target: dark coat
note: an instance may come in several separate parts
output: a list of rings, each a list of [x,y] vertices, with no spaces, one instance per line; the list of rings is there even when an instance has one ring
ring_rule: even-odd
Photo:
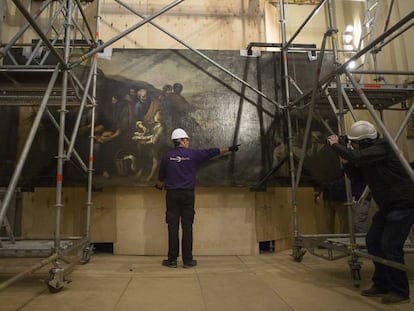
[[[362,146],[357,150],[349,149],[340,144],[335,144],[331,146],[338,154],[342,158],[350,161],[344,164],[344,170],[352,180],[362,180],[369,186],[373,198],[376,202],[380,210],[387,212],[392,209],[410,208],[414,208],[414,184],[407,173],[396,155],[387,141],[383,139],[375,139],[370,143]]]

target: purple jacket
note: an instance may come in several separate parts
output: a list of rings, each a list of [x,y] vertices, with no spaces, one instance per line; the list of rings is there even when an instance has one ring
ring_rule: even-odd
[[[196,180],[196,171],[199,165],[213,157],[220,154],[220,148],[214,148],[198,150],[180,147],[176,147],[176,148],[166,153],[161,160],[158,179],[163,182],[166,190],[183,189],[191,190],[195,188]]]

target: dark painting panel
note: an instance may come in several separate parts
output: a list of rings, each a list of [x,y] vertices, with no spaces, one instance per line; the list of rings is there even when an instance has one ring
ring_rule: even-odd
[[[157,177],[159,160],[164,152],[173,147],[169,136],[174,128],[181,127],[190,135],[190,148],[205,148],[227,146],[237,143],[241,145],[239,152],[220,156],[208,162],[198,170],[198,186],[235,186],[252,187],[265,180],[266,185],[291,185],[287,157],[288,134],[286,112],[215,65],[218,64],[276,102],[281,103],[283,91],[281,87],[281,65],[279,53],[263,52],[260,58],[243,57],[236,51],[202,51],[209,61],[188,50],[113,50],[112,59],[100,59],[98,64],[97,93],[93,150],[94,154],[94,183],[96,187],[119,186],[153,186]],[[329,109],[318,109],[318,118],[313,121],[303,175],[303,183],[322,183],[337,176],[339,168],[337,159],[325,145],[325,137],[329,134],[324,123],[336,130],[336,118]],[[56,173],[57,131],[45,116],[31,150],[30,160],[25,166],[20,183],[34,186],[54,186]],[[312,89],[317,62],[309,60],[306,53],[296,53],[289,58],[289,75],[296,85],[290,85],[291,100],[301,95],[298,86],[303,92]],[[296,160],[300,157],[307,115],[306,106],[291,112],[293,148]],[[87,163],[90,146],[90,127],[92,114],[89,108],[84,111],[75,145],[77,153]],[[86,186],[86,175],[72,157],[64,166],[64,186]],[[66,124],[66,135],[71,137],[78,113],[77,105],[69,105]],[[331,70],[328,58],[322,70],[322,75]],[[57,107],[50,107],[51,114],[58,120],[59,114]],[[81,67],[76,70],[85,78],[89,68]],[[18,134],[18,140],[25,140],[24,135]],[[2,147],[6,143],[3,138],[1,142]]]
[[[172,147],[170,137],[172,129],[182,127],[191,137],[190,148],[203,148],[227,146],[237,143],[241,144],[240,152],[236,154],[227,154],[209,162],[199,170],[198,181],[199,186],[244,186],[254,184],[263,170],[264,153],[268,147],[260,140],[261,134],[267,132],[280,117],[274,104],[264,100],[254,92],[209,62],[189,51],[179,50],[115,50],[111,60],[101,60],[99,64],[100,74],[98,92],[99,110],[98,123],[104,120],[106,114],[116,113],[120,119],[118,126],[122,134],[112,143],[115,147],[105,148],[105,142],[100,147],[106,150],[97,150],[96,159],[97,175],[96,180],[105,184],[140,185],[152,185],[156,177],[159,159],[164,152]],[[220,64],[231,69],[234,74],[241,77],[254,87],[273,97],[277,94],[277,83],[274,78],[276,62],[273,53],[258,59],[240,57],[233,51],[204,51],[205,55]],[[111,109],[111,100],[117,101],[119,109]]]
[[[145,185],[152,184],[156,177],[158,162],[163,152],[171,147],[170,134],[174,128],[181,127],[190,134],[192,148],[204,148],[241,143],[240,151],[234,155],[228,154],[211,161],[199,170],[198,181],[199,186],[254,186],[282,159],[287,155],[287,126],[285,112],[216,66],[212,62],[220,65],[279,103],[282,97],[280,55],[276,53],[263,53],[260,58],[241,57],[237,51],[202,51],[211,62],[187,50],[115,50],[110,60],[100,60],[99,67],[101,74],[98,86],[100,109],[105,110],[114,94],[124,107],[133,96],[134,107],[147,107],[132,117],[124,138],[119,138],[119,144],[111,152],[101,151],[108,163],[100,165],[106,161],[97,153],[97,180],[105,184]],[[303,179],[315,174],[317,182],[332,178],[328,174],[337,170],[330,169],[327,176],[317,165],[319,154],[331,153],[325,147],[326,129],[315,120],[312,127],[310,144]],[[304,91],[312,88],[316,62],[311,62],[305,53],[290,56],[290,76]],[[303,139],[307,110],[303,109],[293,113],[293,133],[298,158]],[[279,184],[289,178],[286,165],[268,179],[268,184]],[[336,128],[334,114],[320,110],[320,114]],[[333,169],[337,167],[336,157],[328,157]],[[299,95],[296,87],[291,87],[292,96]],[[330,70],[330,66],[323,66],[322,75]],[[138,99],[145,92],[146,104]],[[151,135],[158,135],[155,142],[151,140]],[[313,150],[318,150],[316,154],[311,154]],[[158,132],[154,134],[154,126]]]

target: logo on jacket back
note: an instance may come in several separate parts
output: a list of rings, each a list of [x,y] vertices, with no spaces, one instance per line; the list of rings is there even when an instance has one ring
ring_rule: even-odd
[[[180,163],[182,161],[190,160],[190,158],[189,157],[185,157],[178,156],[174,157],[170,157],[171,162],[172,161],[177,161],[175,162]]]

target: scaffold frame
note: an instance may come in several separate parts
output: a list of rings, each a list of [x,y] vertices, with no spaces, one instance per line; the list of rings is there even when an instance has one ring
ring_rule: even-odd
[[[338,119],[338,135],[346,135],[345,122],[345,113],[349,112],[354,121],[357,120],[353,109],[364,109],[368,110],[375,123],[391,146],[413,182],[414,182],[414,173],[410,165],[397,146],[396,142],[405,128],[413,111],[413,105],[399,109],[408,112],[395,137],[392,137],[383,121],[377,115],[377,110],[381,111],[397,104],[414,97],[412,85],[408,84],[400,85],[391,85],[374,83],[368,84],[357,80],[353,74],[359,73],[362,77],[366,74],[375,74],[412,75],[411,71],[401,72],[397,71],[357,70],[351,71],[348,67],[351,61],[357,60],[374,50],[378,51],[378,45],[384,46],[384,42],[389,43],[396,38],[395,33],[401,34],[413,26],[414,11],[409,12],[405,17],[389,28],[385,28],[383,33],[375,38],[371,38],[368,44],[343,63],[339,63],[339,54],[336,25],[332,0],[322,0],[291,38],[287,40],[286,36],[284,8],[284,0],[278,1],[282,37],[282,52],[286,73],[289,53],[289,47],[299,33],[319,10],[325,4],[329,19],[329,29],[324,33],[319,58],[323,58],[327,40],[331,41],[335,71],[320,77],[321,60],[319,59],[318,69],[315,74],[313,89],[303,93],[300,98],[290,100],[288,73],[284,75],[285,96],[283,104],[287,111],[295,109],[295,104],[307,98],[308,106],[308,115],[299,164],[295,167],[292,151],[289,152],[290,157],[289,161],[292,190],[293,225],[294,229],[293,235],[292,254],[294,260],[300,262],[308,249],[310,253],[325,259],[332,260],[350,256],[349,263],[354,284],[358,288],[361,278],[360,272],[361,266],[360,258],[367,258],[403,270],[413,270],[412,267],[371,255],[366,251],[364,237],[354,232],[352,217],[352,198],[350,180],[346,178],[347,209],[349,226],[349,234],[302,234],[298,225],[297,192],[300,182],[311,124],[318,105],[330,105]],[[406,243],[404,249],[406,253],[414,252],[414,240],[411,236]],[[292,132],[291,126],[289,126],[289,150],[292,150]],[[327,96],[322,101],[316,96],[324,92]],[[374,96],[377,92],[381,96],[380,100]],[[366,188],[361,200],[366,196],[368,192]],[[342,76],[346,77],[346,83],[341,81]],[[332,96],[337,97],[336,107]],[[327,128],[332,134],[336,134],[332,129]],[[398,94],[392,92],[397,90]],[[261,183],[265,183],[265,179]]]
[[[49,264],[53,265],[45,281],[46,285],[50,292],[55,293],[61,290],[66,282],[66,276],[77,263],[88,263],[94,247],[90,243],[90,215],[92,203],[93,143],[93,130],[94,126],[97,64],[97,57],[92,57],[89,63],[90,67],[87,80],[82,82],[73,72],[69,72],[69,63],[71,59],[73,50],[89,48],[98,46],[99,23],[97,18],[95,27],[97,31],[93,33],[85,17],[80,1],[60,1],[48,0],[44,1],[34,15],[30,14],[24,5],[18,0],[12,0],[16,7],[27,21],[7,44],[3,45],[1,51],[1,59],[7,58],[12,64],[0,67],[1,73],[17,87],[4,86],[2,94],[10,99],[16,95],[20,90],[18,81],[13,78],[14,74],[40,74],[49,76],[49,82],[46,90],[38,90],[31,87],[23,88],[23,98],[37,96],[40,102],[37,106],[37,112],[31,128],[13,173],[1,204],[0,215],[0,223],[2,223],[10,205],[10,201],[16,188],[35,136],[43,117],[48,117],[58,132],[58,139],[56,189],[56,217],[54,238],[34,239],[15,238],[8,240],[2,240],[0,251],[0,257],[15,257],[46,258],[31,267],[0,284],[0,291],[24,277]],[[63,170],[64,163],[72,158],[76,160],[87,177],[86,224],[84,235],[77,237],[61,237],[62,206]],[[85,107],[91,108],[91,122],[89,156],[89,162],[85,164],[76,151],[74,145],[81,117]],[[37,42],[27,57],[27,62],[23,63],[16,59],[11,52],[12,47],[21,45],[16,43],[28,29],[32,29],[38,36]],[[79,111],[76,124],[71,139],[65,136],[65,122],[67,110],[67,100],[79,100]],[[44,30],[40,28],[35,20],[48,8],[53,12],[52,17]],[[44,63],[51,54],[57,60],[57,64],[52,66]],[[58,107],[59,116],[57,120],[48,109],[53,106]],[[80,14],[87,31],[83,31],[75,17]],[[47,48],[47,52],[39,59],[39,47]],[[49,40],[48,35],[53,30],[55,39]],[[56,86],[59,76],[61,81],[61,86]],[[56,20],[61,13],[63,17],[61,21]],[[15,104],[19,106],[19,99],[15,100]],[[82,40],[75,40],[80,35]]]

